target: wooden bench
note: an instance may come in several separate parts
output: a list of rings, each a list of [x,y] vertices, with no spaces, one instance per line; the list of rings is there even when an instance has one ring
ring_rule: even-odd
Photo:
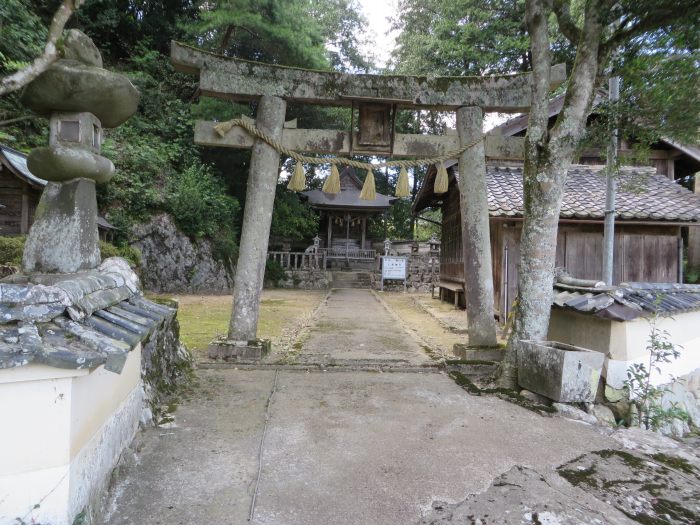
[[[439,290],[439,296],[440,300],[443,300],[443,290],[449,290],[454,292],[454,306],[456,309],[459,308],[459,300],[460,294],[464,295],[464,284],[457,282],[444,281],[440,281],[436,284],[433,284],[431,288],[431,298],[434,298],[434,289],[437,287]]]

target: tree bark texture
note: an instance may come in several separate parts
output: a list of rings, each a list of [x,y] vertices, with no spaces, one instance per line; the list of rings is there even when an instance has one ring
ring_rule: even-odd
[[[42,73],[55,61],[59,58],[57,47],[57,43],[62,34],[66,23],[75,11],[83,4],[84,0],[64,0],[58,8],[54,15],[48,32],[47,39],[43,53],[38,57],[29,65],[21,70],[0,79],[0,96],[18,90],[35,79]]]
[[[495,346],[497,342],[495,322],[493,313],[494,297],[487,194],[484,144],[482,140],[477,145],[466,150],[459,158],[460,175],[459,179],[465,273],[465,294],[467,311],[469,346]],[[483,116],[482,109],[478,107],[463,107],[457,110],[457,126],[460,142],[463,146],[483,136]]]
[[[501,386],[517,388],[517,351],[522,340],[544,340],[547,336],[552,300],[558,224],[566,176],[585,128],[599,76],[601,63],[600,46],[602,27],[599,17],[601,5],[595,0],[588,2],[577,50],[576,60],[570,77],[563,107],[553,128],[548,132],[548,89],[550,57],[547,30],[548,7],[545,0],[527,0],[526,5],[526,17],[530,36],[533,61],[532,105],[525,147],[524,181],[524,219],[521,237],[519,271],[519,293],[512,332],[502,367]]]
[[[256,139],[252,152],[247,187],[246,199],[238,259],[234,281],[233,311],[229,326],[228,339],[236,341],[249,341],[256,338],[259,313],[260,298],[262,292],[272,214],[279,169],[279,153],[261,140]],[[280,140],[285,117],[286,103],[283,99],[271,96],[263,96],[260,101],[257,112],[256,126],[268,134],[276,140]]]

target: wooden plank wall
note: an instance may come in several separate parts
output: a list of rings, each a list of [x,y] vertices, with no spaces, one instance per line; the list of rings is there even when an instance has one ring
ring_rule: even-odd
[[[618,225],[616,229],[614,283],[639,281],[654,282],[678,282],[678,253],[680,238],[680,228],[676,226],[624,226]],[[494,292],[495,309],[500,319],[505,320],[517,295],[518,268],[520,253],[521,223],[492,220],[490,234],[493,264]],[[556,266],[565,267],[572,276],[584,279],[600,279],[602,272],[603,224],[586,225],[580,224],[562,224],[559,229],[557,243]],[[443,242],[441,254],[441,279],[453,281],[464,282],[463,255],[461,251],[461,236],[454,236],[459,231],[460,215],[447,202],[444,209],[449,213],[443,216]]]
[[[13,235],[26,234],[34,219],[36,209],[41,193],[17,177],[6,167],[0,165],[0,204],[4,206],[0,210],[0,235]],[[23,199],[25,208],[24,217],[23,216]]]

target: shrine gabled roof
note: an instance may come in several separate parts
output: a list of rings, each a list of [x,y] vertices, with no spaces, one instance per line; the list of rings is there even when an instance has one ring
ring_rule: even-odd
[[[5,159],[13,173],[18,177],[33,186],[38,188],[43,187],[47,184],[47,181],[36,176],[28,169],[26,156],[27,155],[16,150],[0,144],[0,154]]]
[[[655,174],[655,168],[641,167],[622,167],[618,176],[618,189],[616,201],[616,219],[621,220],[652,221],[682,223],[700,223],[700,197],[687,189],[662,175]],[[563,219],[604,220],[606,183],[605,166],[575,165],[570,167],[565,187],[560,216]],[[490,217],[502,217],[523,218],[523,167],[509,167],[487,166],[487,184],[489,213]],[[435,195],[432,190],[436,170],[432,170],[426,178],[414,205],[414,214],[443,200],[444,195]],[[456,191],[457,175],[453,168],[450,175],[450,191]]]
[[[398,198],[392,197],[377,193],[375,200],[366,200],[360,199],[360,195],[363,184],[355,174],[353,168],[347,167],[340,173],[340,181],[341,191],[336,194],[332,194],[326,193],[320,190],[309,190],[302,193],[312,207],[319,209],[334,209],[353,210],[382,211],[391,207]]]

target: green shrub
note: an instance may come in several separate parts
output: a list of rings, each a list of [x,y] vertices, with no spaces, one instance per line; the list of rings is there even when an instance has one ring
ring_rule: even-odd
[[[0,264],[11,265],[17,266],[21,265],[24,246],[26,240],[26,236],[0,236]]]
[[[276,286],[279,282],[287,279],[286,271],[284,269],[276,260],[268,259],[266,263],[265,272],[264,278],[265,282],[269,282]]]
[[[104,241],[100,241],[100,247],[102,260],[111,257],[121,257],[127,260],[131,266],[139,266],[141,261],[141,254],[138,250],[127,245],[121,246],[116,246],[110,243]]]
[[[166,206],[172,214],[180,230],[192,238],[213,237],[223,232],[233,232],[235,227],[235,218],[238,214],[239,205],[237,200],[226,194],[224,183],[216,178],[206,166],[198,165],[193,165],[182,172],[171,177],[166,188]]]

